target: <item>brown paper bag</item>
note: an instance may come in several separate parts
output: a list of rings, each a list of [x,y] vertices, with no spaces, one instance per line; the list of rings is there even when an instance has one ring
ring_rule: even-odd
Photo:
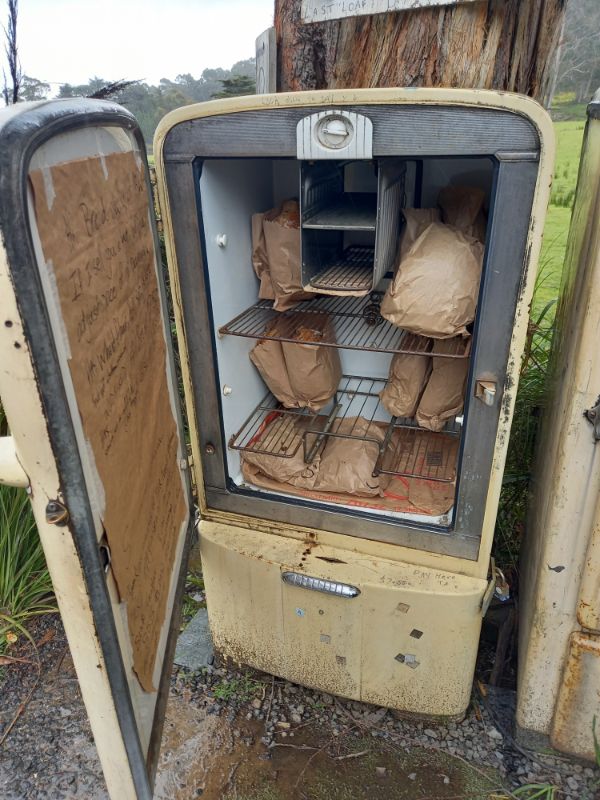
[[[282,348],[291,387],[299,407],[307,407],[314,411],[319,410],[332,398],[338,387],[342,374],[339,352],[336,347],[283,342]],[[311,314],[305,316],[304,321],[294,331],[291,338],[308,342],[317,342],[323,339],[332,340],[331,321],[327,314]]]
[[[388,380],[385,387],[379,395],[383,405],[390,415],[400,417],[413,417],[417,409],[431,369],[431,358],[427,355],[397,353],[392,359],[389,372]],[[428,342],[427,350],[432,346]]]
[[[422,479],[408,478],[408,496],[411,503],[419,513],[438,516],[447,513],[452,507],[454,503],[455,493],[455,482],[448,482],[432,481]]]
[[[437,338],[448,338],[467,333],[466,327],[475,317],[483,253],[483,246],[474,239],[447,225],[440,223],[431,223],[413,245],[387,290],[381,305],[381,315],[397,326],[416,333]]]
[[[320,456],[316,456],[310,464],[305,464],[303,442],[304,426],[301,419],[295,419],[291,414],[281,414],[261,431],[258,437],[254,437],[253,446],[257,450],[269,450],[279,454],[275,455],[248,450],[240,453],[242,462],[256,466],[266,477],[301,488],[313,489],[318,475]],[[294,453],[286,457],[285,452]]]
[[[290,408],[299,407],[289,380],[287,369],[280,341],[260,339],[249,354],[250,359],[258,370],[263,380],[271,392],[285,407]]]
[[[403,230],[400,246],[400,262],[405,258],[415,241],[432,222],[441,222],[440,211],[436,208],[417,209],[413,208],[407,208],[402,211],[405,221],[405,226]]]
[[[469,366],[469,360],[465,358],[436,357],[436,353],[456,352],[455,343],[451,340],[440,340],[434,342],[432,353],[432,371],[428,382],[420,401],[416,415],[416,420],[420,426],[433,431],[440,431],[444,426],[447,420],[461,413],[463,409],[465,390]]]
[[[482,190],[474,187],[454,186],[448,186],[441,190],[438,197],[438,203],[442,210],[443,222],[453,226],[467,235],[471,236],[481,242],[485,241],[487,223],[483,209],[485,195]]]
[[[260,213],[252,215],[252,263],[256,274],[260,282],[259,293],[259,299],[275,300],[275,297],[271,281],[263,227],[264,214]]]
[[[314,299],[313,295],[301,291],[301,239],[298,202],[291,200],[283,202],[282,206],[265,213],[263,217],[263,230],[272,288],[275,297],[274,308],[280,312],[291,307],[301,300]]]
[[[314,488],[318,490],[345,493],[364,496],[383,496],[383,489],[387,482],[386,476],[372,477],[379,453],[379,446],[377,442],[329,436],[322,452],[318,477]],[[344,419],[338,424],[333,424],[332,433],[361,436],[367,435],[372,439],[383,442],[385,435],[380,427],[360,417]]]

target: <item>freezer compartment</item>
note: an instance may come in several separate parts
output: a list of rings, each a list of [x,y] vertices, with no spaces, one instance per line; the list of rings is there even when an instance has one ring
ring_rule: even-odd
[[[352,550],[320,544],[318,531],[306,540],[203,521],[200,528],[200,541],[211,631],[215,647],[223,654],[261,670],[333,694],[422,715],[461,717],[469,701],[481,620],[481,602],[487,581],[382,558],[365,556]]]
[[[365,294],[376,288],[388,271],[392,269],[397,250],[402,221],[401,209],[405,200],[406,162],[398,159],[381,159],[374,161],[354,161],[301,162],[300,175],[301,246],[302,258],[302,284],[306,291],[331,292],[356,295]]]

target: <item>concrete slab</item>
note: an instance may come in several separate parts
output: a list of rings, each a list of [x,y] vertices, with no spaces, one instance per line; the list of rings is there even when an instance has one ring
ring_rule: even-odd
[[[178,638],[174,660],[175,664],[196,671],[214,662],[214,652],[209,627],[207,609],[201,607]]]

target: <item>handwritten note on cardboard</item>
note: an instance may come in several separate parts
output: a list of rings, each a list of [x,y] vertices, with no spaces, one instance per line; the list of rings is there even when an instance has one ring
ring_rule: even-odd
[[[104,494],[102,518],[112,557],[111,565],[122,603],[126,604],[135,673],[145,691],[154,691],[153,675],[179,535],[188,519],[187,501],[178,460],[178,433],[167,378],[167,355],[160,307],[153,240],[144,172],[131,151],[70,162],[50,168],[51,185],[41,170],[30,173],[37,223],[47,269],[53,273],[70,354],[68,362],[85,437],[89,443]]]

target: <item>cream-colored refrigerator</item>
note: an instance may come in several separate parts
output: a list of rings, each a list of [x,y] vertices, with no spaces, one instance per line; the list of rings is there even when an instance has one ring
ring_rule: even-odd
[[[469,700],[482,617],[496,587],[490,551],[555,151],[551,121],[529,98],[485,91],[367,89],[245,97],[190,106],[167,115],[157,131],[153,147],[169,274],[162,268],[144,144],[133,116],[115,104],[72,99],[20,105],[0,115],[0,268],[1,396],[12,434],[0,450],[1,479],[28,488],[110,794],[120,800],[151,797],[186,561],[194,521],[192,486],[199,506],[199,532],[211,634],[222,655],[311,687],[426,717],[461,718]],[[480,254],[472,314],[448,346],[397,325],[382,313],[395,280],[407,209],[436,209],[442,192],[464,187],[477,191],[482,211],[477,235],[454,233],[466,251]],[[394,358],[423,359],[427,376],[450,365],[465,377],[460,403],[436,428],[387,409],[381,399]],[[251,220],[297,199],[296,256],[285,255],[302,295],[284,307],[265,295],[256,273]],[[280,402],[252,362],[257,345],[283,351],[300,347],[308,362],[335,364],[336,384],[318,407]],[[284,478],[295,458],[303,478],[335,454],[351,473],[357,464],[338,453],[348,446],[370,454],[368,492],[337,491],[339,484],[294,486]],[[437,302],[451,312],[457,300],[454,282],[432,276],[423,290],[435,325]],[[257,453],[276,465],[268,475],[251,467]],[[289,439],[265,434],[274,423],[294,429]],[[320,323],[318,342],[299,335]],[[179,414],[183,394],[186,426]]]

